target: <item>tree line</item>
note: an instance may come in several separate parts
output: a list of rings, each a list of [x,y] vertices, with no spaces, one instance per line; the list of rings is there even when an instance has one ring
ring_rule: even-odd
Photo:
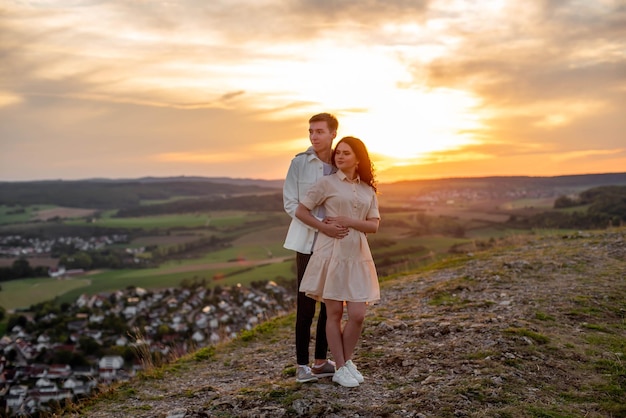
[[[619,226],[626,223],[626,186],[601,186],[581,192],[577,197],[561,196],[556,199],[553,206],[554,210],[523,217],[516,215],[511,216],[507,223],[512,226],[524,228],[537,228],[592,229],[605,228],[609,226]],[[578,207],[582,210],[563,211],[562,209],[575,208]]]
[[[257,185],[243,185],[228,183],[219,183],[207,181],[180,181],[168,180],[148,182],[142,181],[96,181],[82,180],[80,181],[45,181],[23,182],[0,182],[0,205],[14,206],[19,205],[25,206],[30,205],[49,204],[61,206],[95,209],[113,209],[139,206],[143,200],[165,200],[177,197],[235,196],[244,193],[248,194],[274,190],[274,188],[261,187]]]
[[[0,282],[18,279],[40,277],[48,276],[48,267],[44,266],[31,266],[27,259],[23,258],[15,259],[11,265],[11,266],[0,267]]]
[[[139,206],[120,209],[114,217],[133,217],[150,216],[166,214],[176,214],[200,212],[204,212],[214,210],[238,210],[263,212],[276,211],[284,211],[282,193],[240,196],[234,197],[217,197],[215,196],[206,198],[186,199],[160,204]]]

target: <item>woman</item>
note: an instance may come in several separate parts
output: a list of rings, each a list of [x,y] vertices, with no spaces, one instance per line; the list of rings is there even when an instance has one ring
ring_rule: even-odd
[[[296,217],[306,224],[323,232],[317,236],[312,255],[302,280],[299,290],[314,299],[323,301],[326,305],[327,315],[326,335],[337,369],[332,380],[346,387],[356,387],[365,380],[352,361],[353,353],[361,333],[367,304],[377,302],[380,298],[380,294],[377,273],[365,234],[377,232],[380,218],[372,163],[363,141],[353,137],[344,137],[336,145],[332,160],[338,171],[317,181],[311,188],[296,210]],[[326,217],[322,222],[311,214],[311,210],[319,205],[325,206]],[[344,301],[347,307],[348,319],[343,329],[341,325],[344,309]],[[336,238],[332,238],[341,227],[346,232]]]

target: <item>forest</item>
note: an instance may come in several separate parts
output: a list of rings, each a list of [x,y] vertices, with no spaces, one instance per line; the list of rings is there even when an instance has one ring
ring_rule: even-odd
[[[598,229],[610,226],[620,226],[626,223],[626,186],[602,186],[582,191],[578,197],[561,196],[556,199],[554,205],[554,210],[531,215],[526,217],[519,217],[513,214],[508,222],[509,225],[522,228],[557,228]],[[558,209],[571,209],[566,211]]]
[[[232,180],[230,182],[216,181],[210,178],[204,179],[174,178],[164,178],[162,179],[114,181],[90,180],[62,181],[58,180],[23,182],[0,182],[0,205],[14,206],[19,205],[37,205],[46,204],[80,208],[109,209],[119,209],[138,206],[144,201],[166,200],[176,197],[225,197],[245,193],[261,193],[268,190],[277,190],[274,182],[263,181],[257,182],[253,181],[247,182]],[[265,188],[256,184],[265,184]]]

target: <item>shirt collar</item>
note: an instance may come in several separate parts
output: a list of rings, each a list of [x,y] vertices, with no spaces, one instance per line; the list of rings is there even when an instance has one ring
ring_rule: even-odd
[[[340,180],[358,184],[360,183],[360,177],[357,173],[357,176],[355,180],[354,181],[348,178],[347,177],[343,171],[339,170],[337,170],[337,175],[339,176]]]
[[[314,146],[309,146],[306,151],[296,154],[296,156],[301,155],[306,155],[307,157],[307,161],[311,161],[316,159],[323,162],[318,156],[315,151],[313,147]],[[333,173],[336,169],[337,168],[333,166]]]

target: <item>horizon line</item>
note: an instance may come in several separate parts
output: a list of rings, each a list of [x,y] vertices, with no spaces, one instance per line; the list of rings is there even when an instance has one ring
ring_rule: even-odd
[[[192,179],[215,180],[251,181],[262,182],[275,182],[284,181],[284,178],[267,179],[246,177],[212,176],[188,175],[165,176],[158,176],[148,175],[137,177],[94,177],[74,179],[54,178],[39,179],[19,180],[4,180],[0,179],[0,183],[25,183],[48,182],[79,182],[102,181],[133,181],[151,179],[155,180],[176,179]],[[575,174],[543,175],[524,175],[520,174],[514,175],[489,175],[440,177],[414,178],[401,179],[390,181],[379,181],[379,184],[386,184],[403,182],[418,181],[450,180],[467,179],[508,178],[546,178],[569,177],[615,175],[626,174],[626,172],[579,173]]]

